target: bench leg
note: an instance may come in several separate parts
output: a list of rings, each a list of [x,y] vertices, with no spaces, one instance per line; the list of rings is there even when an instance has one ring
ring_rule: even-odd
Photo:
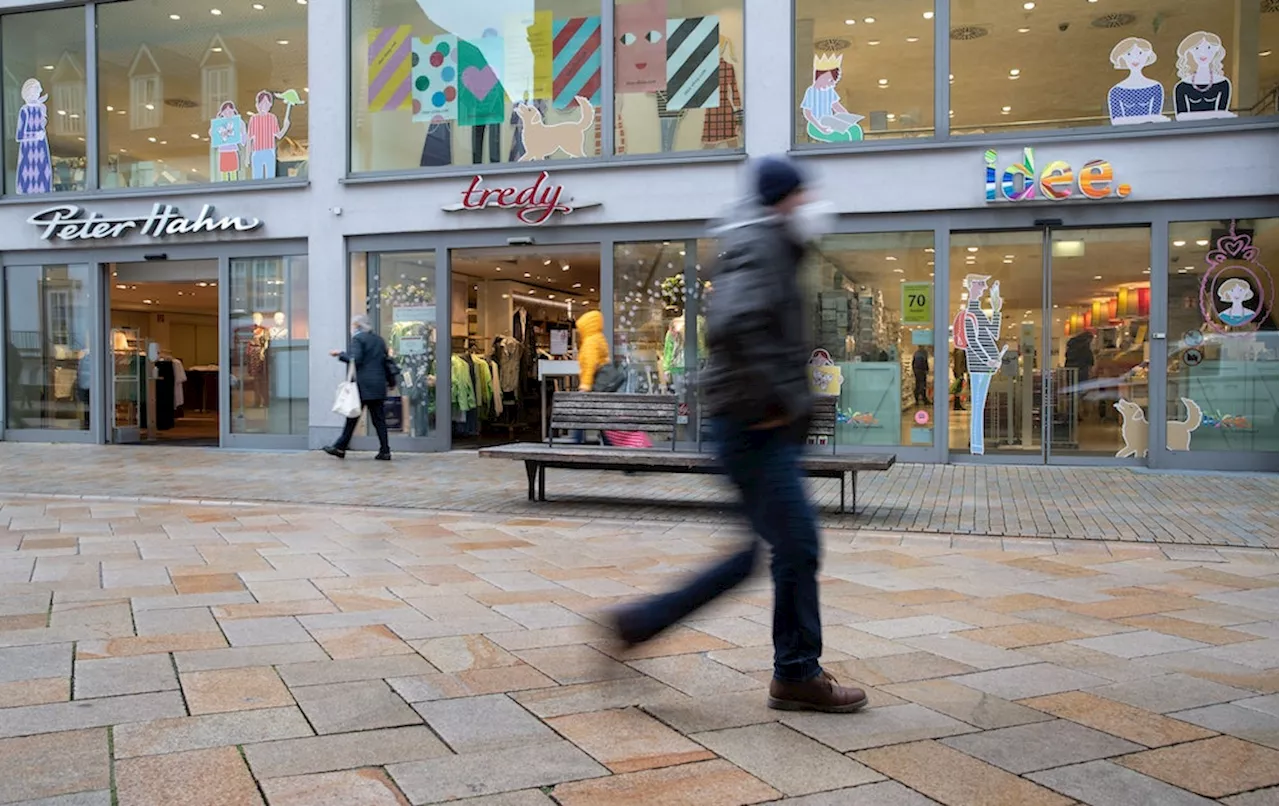
[[[850,508],[850,513],[854,515],[858,514],[857,509],[857,470],[850,472],[852,498]]]
[[[546,481],[546,469],[545,465],[540,465],[538,472],[538,500],[542,502],[546,502],[546,495],[545,491]]]
[[[844,472],[840,472],[840,501],[838,511],[840,515],[845,513],[846,491],[846,480]]]
[[[535,484],[538,474],[539,466],[537,462],[531,461],[526,461],[525,463],[528,482],[528,500],[532,502],[536,500]]]

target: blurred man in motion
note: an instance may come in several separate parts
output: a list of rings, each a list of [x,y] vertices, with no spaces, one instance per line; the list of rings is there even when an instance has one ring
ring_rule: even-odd
[[[813,406],[806,368],[809,355],[799,271],[807,251],[825,233],[829,215],[824,205],[811,199],[799,169],[786,158],[768,157],[751,164],[750,197],[730,222],[717,230],[722,255],[713,271],[707,318],[707,340],[710,356],[702,387],[722,468],[741,495],[743,512],[756,535],[771,547],[775,602],[773,619],[774,671],[768,702],[770,708],[844,713],[858,710],[868,702],[863,690],[840,686],[819,664],[822,646],[817,575],[820,555],[818,530],[799,464]],[[615,613],[615,626],[621,640],[630,645],[642,643],[750,577],[759,552],[759,540],[752,538],[749,545],[691,578],[677,590],[630,605]]]

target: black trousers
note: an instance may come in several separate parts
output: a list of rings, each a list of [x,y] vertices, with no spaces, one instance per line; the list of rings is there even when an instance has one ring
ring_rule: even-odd
[[[380,446],[379,452],[385,454],[390,453],[384,405],[385,401],[381,399],[361,402],[368,413],[378,437]],[[333,446],[341,450],[347,450],[360,417],[347,418],[341,437]]]

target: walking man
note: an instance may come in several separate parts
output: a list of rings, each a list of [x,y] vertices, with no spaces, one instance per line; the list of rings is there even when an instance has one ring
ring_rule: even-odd
[[[921,344],[914,353],[912,361],[912,369],[914,380],[914,401],[916,406],[928,406],[928,388],[929,358],[926,348]]]
[[[388,387],[395,382],[389,371],[389,355],[386,343],[372,328],[369,317],[361,314],[352,319],[352,336],[349,351],[345,352],[335,350],[329,353],[345,364],[352,365],[361,401],[374,427],[380,446],[376,460],[389,461],[391,456],[384,408]],[[345,457],[360,417],[347,418],[342,434],[336,442],[323,448],[326,453],[340,459]]]
[[[971,389],[970,424],[970,455],[983,455],[985,451],[985,434],[984,430],[985,404],[992,377],[1000,369],[1005,351],[997,346],[1002,323],[1002,300],[999,281],[990,284],[990,299],[992,311],[989,316],[982,308],[982,296],[991,280],[989,275],[969,274],[964,278],[963,285],[967,292],[967,302],[954,319],[952,337],[957,348],[964,351]]]
[[[867,704],[863,690],[840,686],[819,664],[822,646],[817,575],[821,555],[816,520],[798,464],[813,405],[805,366],[811,351],[806,339],[804,309],[798,274],[809,245],[823,234],[826,217],[821,205],[811,202],[798,169],[788,159],[768,157],[753,165],[753,194],[733,221],[720,230],[722,256],[714,270],[706,324],[710,356],[703,387],[706,410],[711,414],[720,464],[741,496],[741,508],[756,536],[736,553],[702,571],[677,590],[624,607],[615,614],[615,627],[622,641],[630,645],[644,642],[747,579],[755,567],[761,539],[770,545],[775,597],[773,620],[774,672],[767,703],[774,709],[851,713]]]

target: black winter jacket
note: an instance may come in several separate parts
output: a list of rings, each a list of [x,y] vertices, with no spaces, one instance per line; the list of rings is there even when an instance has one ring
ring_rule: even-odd
[[[780,217],[756,205],[746,204],[733,221],[717,230],[722,255],[712,270],[712,286],[707,305],[707,344],[710,355],[702,386],[705,405],[711,415],[725,417],[748,427],[776,420],[799,424],[807,422],[813,405],[806,365],[811,354],[799,274],[806,249],[791,236]]]
[[[356,381],[362,402],[386,400],[388,386],[387,369],[388,349],[384,340],[378,335],[370,331],[361,331],[352,337],[348,351],[337,356],[341,362],[354,364]]]

